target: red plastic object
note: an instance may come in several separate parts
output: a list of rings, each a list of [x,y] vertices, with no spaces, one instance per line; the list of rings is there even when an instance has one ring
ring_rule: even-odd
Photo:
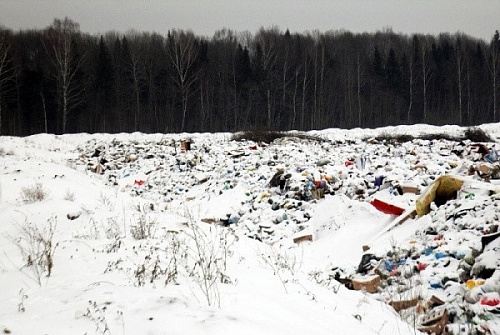
[[[141,180],[135,180],[134,184],[140,186],[144,185],[145,181]]]
[[[421,271],[425,270],[429,264],[425,263],[420,263],[419,261],[418,266],[418,270]]]
[[[377,199],[373,199],[370,203],[376,208],[380,211],[387,214],[395,215],[399,216],[400,215],[406,210],[404,209],[399,207],[385,202]]]
[[[484,297],[480,300],[481,305],[486,305],[494,307],[500,304],[500,300],[496,298],[492,298]]]
[[[345,166],[348,167],[346,166],[350,166],[354,165],[354,162],[352,161],[346,160],[348,161],[345,161]]]

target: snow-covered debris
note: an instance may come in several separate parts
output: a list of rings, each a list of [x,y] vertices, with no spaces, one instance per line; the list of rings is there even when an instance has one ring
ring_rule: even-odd
[[[412,334],[421,331],[457,331],[464,325],[479,333],[498,333],[500,318],[496,317],[499,300],[499,200],[497,144],[437,139],[414,139],[402,143],[379,137],[380,133],[410,135],[464,132],[459,126],[438,128],[419,125],[367,130],[328,130],[310,133],[316,137],[285,136],[266,144],[249,141],[234,141],[229,134],[160,134],[40,135],[23,138],[2,137],[0,148],[10,154],[0,157],[0,220],[5,223],[1,226],[0,283],[5,288],[0,295],[1,326],[15,333],[30,333],[34,330],[61,335],[71,328],[78,332],[115,333],[125,329],[127,333],[164,333],[166,323],[172,333],[195,334],[203,329],[211,333],[300,333],[329,334],[336,328],[359,334]],[[415,214],[417,200],[446,176],[455,176],[465,182],[444,197],[440,194],[429,201],[428,212]],[[44,187],[45,197],[36,202],[23,201],[22,190],[38,184]],[[403,210],[400,218],[383,212],[377,201]],[[500,131],[499,125],[484,125],[492,135]],[[30,248],[30,241],[38,241],[39,248]],[[180,145],[189,137],[190,147]],[[298,322],[306,316],[310,322]]]

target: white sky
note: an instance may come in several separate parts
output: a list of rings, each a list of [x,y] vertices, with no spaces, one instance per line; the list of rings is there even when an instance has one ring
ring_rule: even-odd
[[[500,0],[310,0],[306,1],[290,0],[77,0],[0,0],[0,24],[12,29],[43,28],[49,25],[55,17],[61,18],[68,17],[79,23],[83,32],[96,33],[114,30],[124,32],[130,29],[141,31],[152,31],[162,34],[173,28],[193,30],[198,35],[213,36],[214,32],[224,27],[239,31],[255,32],[261,27],[276,25],[283,30],[289,28],[291,32],[301,32],[315,30],[322,31],[344,29],[356,32],[373,32],[389,27],[396,33],[423,33],[438,34],[443,32],[454,33],[458,31],[489,41],[496,29],[500,29]]]

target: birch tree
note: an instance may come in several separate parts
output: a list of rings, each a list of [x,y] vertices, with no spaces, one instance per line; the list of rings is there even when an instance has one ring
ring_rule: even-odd
[[[357,89],[358,114],[358,122],[357,126],[360,127],[362,126],[362,111],[361,92],[362,82],[364,75],[364,70],[361,63],[360,59],[360,55],[358,53],[357,58],[356,69]]]
[[[11,47],[7,40],[7,36],[4,32],[0,31],[0,135],[2,135],[2,112],[3,114],[2,105],[4,96],[7,92],[8,88],[7,84],[13,80],[16,74],[13,67],[9,64],[10,60],[10,51]]]
[[[181,123],[180,130],[182,133],[185,129],[189,98],[196,92],[195,88],[195,84],[198,79],[199,74],[196,68],[196,62],[199,50],[199,45],[197,40],[192,32],[177,31],[175,30],[169,34],[167,45],[167,50],[170,61],[173,68],[173,79],[180,92],[181,102]]]
[[[463,49],[460,37],[457,37],[456,44],[456,53],[455,58],[457,74],[458,101],[459,123],[461,125],[463,125],[463,112],[462,110],[463,92],[465,69],[466,64],[465,63],[465,52]]]
[[[406,118],[406,121],[409,125],[411,122],[413,113],[413,108],[414,92],[413,88],[415,79],[415,61],[412,55],[410,58],[407,63],[408,71],[407,82],[408,80],[408,106]]]
[[[68,116],[72,110],[83,102],[82,93],[84,88],[77,84],[75,78],[78,71],[84,58],[83,56],[79,56],[76,49],[74,41],[79,35],[79,24],[66,17],[65,20],[55,19],[52,25],[47,28],[44,44],[46,50],[49,57],[52,70],[52,74],[56,81],[57,85],[57,102],[62,114],[62,133],[66,132]]]
[[[278,83],[279,77],[277,70],[277,66],[280,31],[277,27],[273,27],[268,30],[260,29],[255,38],[255,42],[261,49],[261,59],[262,71],[264,76],[263,80],[266,100],[266,110],[267,114],[266,119],[266,124],[269,129],[274,121],[273,105],[274,107],[274,95],[276,88],[274,85]]]
[[[148,39],[147,35],[138,33],[139,32],[131,31],[126,35],[129,42],[129,56],[127,66],[132,80],[135,104],[133,115],[133,127],[134,131],[139,131],[138,121],[141,114],[141,100],[140,102],[141,84],[145,78],[145,72],[144,55],[146,54],[145,43]]]
[[[495,33],[490,45],[490,58],[489,67],[490,73],[492,80],[492,86],[493,108],[493,121],[496,122],[498,121],[498,115],[497,98],[498,90],[500,85],[499,81],[500,63],[500,35],[498,29]]]
[[[421,51],[421,61],[422,69],[421,67],[422,72],[421,72],[423,87],[422,85],[423,91],[423,118],[424,122],[427,122],[428,109],[427,104],[427,94],[430,81],[432,76],[432,72],[430,64],[430,53],[427,46],[425,39],[422,44]]]

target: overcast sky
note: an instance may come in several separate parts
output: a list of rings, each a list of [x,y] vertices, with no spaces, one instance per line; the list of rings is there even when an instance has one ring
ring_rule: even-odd
[[[170,29],[192,29],[197,35],[212,36],[215,31],[225,27],[238,31],[256,32],[260,27],[268,27],[276,25],[283,30],[288,28],[292,32],[300,32],[316,30],[322,31],[343,29],[355,32],[373,32],[390,27],[397,33],[423,33],[438,34],[443,32],[454,33],[459,31],[475,37],[489,41],[495,30],[500,29],[500,0],[309,0],[305,1],[293,0],[0,0],[0,24],[10,29],[43,28],[49,25],[55,17],[60,18],[67,16],[80,24],[81,31],[91,33],[102,33],[112,30],[124,32],[130,29],[141,31],[153,31],[164,35]]]

